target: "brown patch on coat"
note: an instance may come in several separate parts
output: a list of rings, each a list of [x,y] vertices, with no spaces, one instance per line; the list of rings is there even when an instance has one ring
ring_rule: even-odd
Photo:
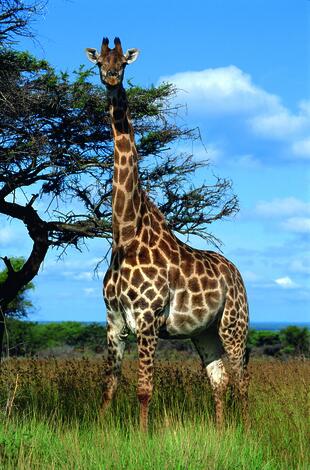
[[[123,191],[119,189],[117,189],[115,196],[114,205],[114,209],[117,215],[121,216],[123,212],[125,201],[125,195]]]
[[[193,277],[188,281],[188,285],[189,289],[193,292],[198,292],[202,289],[200,289],[200,285],[198,279],[199,278]]]
[[[185,314],[179,314],[174,316],[174,322],[175,326],[179,329],[182,329],[187,327],[191,328],[197,325],[196,324],[195,320],[190,316]]]
[[[144,278],[139,268],[137,270],[136,268],[133,272],[131,281],[132,283],[135,287],[139,287],[144,281]]]

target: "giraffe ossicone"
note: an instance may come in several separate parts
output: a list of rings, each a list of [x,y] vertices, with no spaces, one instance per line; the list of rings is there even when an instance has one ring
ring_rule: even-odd
[[[215,399],[217,425],[222,425],[224,396],[229,382],[233,382],[246,416],[248,381],[246,344],[248,329],[248,304],[243,280],[237,268],[228,260],[218,253],[191,248],[177,238],[170,228],[163,215],[141,187],[138,170],[137,153],[132,125],[130,119],[126,92],[122,83],[126,66],[136,60],[139,50],[130,48],[124,55],[119,37],[114,39],[114,49],[109,48],[109,41],[104,37],[100,52],[92,48],[86,49],[88,58],[98,66],[101,80],[106,87],[109,101],[114,143],[114,162],[112,204],[112,221],[113,245],[110,265],[104,279],[104,294],[107,310],[108,364],[103,396],[103,410],[107,407],[113,397],[121,371],[121,363],[124,351],[127,330],[133,331],[137,337],[139,367],[138,380],[138,398],[140,402],[140,425],[143,430],[147,429],[149,403],[152,395],[154,358],[158,338],[191,338],[206,369]]]

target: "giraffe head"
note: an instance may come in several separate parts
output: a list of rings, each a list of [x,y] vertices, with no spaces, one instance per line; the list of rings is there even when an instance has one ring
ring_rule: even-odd
[[[97,64],[100,72],[100,76],[102,83],[108,87],[116,87],[121,85],[123,78],[126,65],[135,61],[138,56],[139,52],[137,49],[128,49],[124,55],[123,52],[120,40],[117,36],[114,40],[114,48],[110,49],[108,45],[109,42],[108,38],[103,38],[100,54],[95,48],[87,48],[86,53],[89,60],[93,63]]]

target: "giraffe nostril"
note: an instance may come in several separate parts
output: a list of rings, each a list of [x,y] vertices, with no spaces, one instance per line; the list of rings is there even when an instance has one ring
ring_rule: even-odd
[[[111,70],[107,72],[107,76],[110,77],[116,77],[118,74],[119,73],[115,70]]]

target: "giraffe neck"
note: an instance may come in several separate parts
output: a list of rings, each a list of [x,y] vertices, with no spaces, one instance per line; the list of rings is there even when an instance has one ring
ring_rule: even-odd
[[[138,175],[137,154],[134,138],[133,128],[130,120],[126,92],[121,85],[119,88],[108,93],[110,101],[110,112],[112,120],[112,126],[114,142],[114,168],[113,181],[112,204],[112,220],[113,242],[115,247],[128,245],[135,236],[140,222],[141,216],[142,194]]]

